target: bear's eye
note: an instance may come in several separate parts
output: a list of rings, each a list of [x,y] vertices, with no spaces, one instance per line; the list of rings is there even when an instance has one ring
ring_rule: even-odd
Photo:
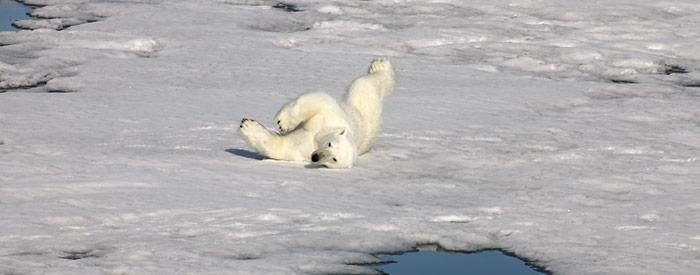
[[[336,158],[332,158],[333,161],[336,162],[337,162],[337,159]]]
[[[328,147],[331,147],[332,145],[330,141],[328,144]]]

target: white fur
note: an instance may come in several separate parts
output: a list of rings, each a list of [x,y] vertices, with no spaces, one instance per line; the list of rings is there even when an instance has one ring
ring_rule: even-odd
[[[338,101],[326,93],[320,92],[313,92],[302,95],[283,106],[277,114],[275,118],[280,134],[270,132],[257,122],[249,119],[242,119],[240,127],[240,133],[248,145],[258,153],[272,159],[299,161],[310,161],[313,157],[316,163],[331,168],[351,168],[358,156],[370,150],[380,129],[384,98],[392,93],[395,82],[394,71],[389,61],[384,59],[374,59],[369,66],[368,73],[356,79],[349,85],[342,101]]]

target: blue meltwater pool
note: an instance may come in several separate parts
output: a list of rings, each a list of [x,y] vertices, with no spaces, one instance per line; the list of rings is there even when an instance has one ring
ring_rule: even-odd
[[[372,266],[377,270],[391,275],[472,275],[538,275],[547,274],[542,268],[534,266],[520,259],[497,250],[489,250],[472,253],[462,253],[440,252],[432,250],[423,250],[415,252],[410,252],[398,255],[383,255],[379,257],[389,263]]]
[[[16,1],[8,0],[0,0],[0,31],[17,31],[18,29],[13,26],[12,23],[18,20],[27,19],[29,18],[28,12],[32,11],[30,7]]]

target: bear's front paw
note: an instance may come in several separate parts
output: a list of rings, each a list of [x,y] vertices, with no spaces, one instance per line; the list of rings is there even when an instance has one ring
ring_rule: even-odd
[[[297,125],[292,119],[283,112],[279,114],[278,114],[275,120],[276,122],[277,128],[280,133],[281,134],[285,134],[289,132],[294,129]]]

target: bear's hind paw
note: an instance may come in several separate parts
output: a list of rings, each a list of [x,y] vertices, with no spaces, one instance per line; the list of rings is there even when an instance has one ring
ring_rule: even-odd
[[[241,133],[242,134],[247,137],[262,137],[267,135],[268,133],[264,126],[263,126],[258,122],[252,119],[250,119],[244,118],[243,120],[242,118],[240,125],[240,129],[239,129]]]
[[[392,70],[390,62],[388,60],[381,58],[376,58],[374,59],[373,59],[370,65],[368,70],[370,74],[379,72],[390,71]]]
[[[239,129],[245,129],[249,128],[252,124],[257,123],[255,120],[246,118],[243,118],[240,123],[239,127],[241,128]]]

